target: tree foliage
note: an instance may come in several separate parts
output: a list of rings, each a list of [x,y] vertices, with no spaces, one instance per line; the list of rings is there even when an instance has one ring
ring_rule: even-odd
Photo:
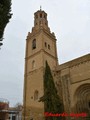
[[[10,13],[11,11],[11,0],[0,0],[0,41],[4,40],[3,39],[4,30],[6,26],[9,21],[10,17],[11,19],[12,14]]]
[[[44,94],[40,99],[40,101],[44,102],[44,111],[50,113],[56,114],[57,113],[62,113],[63,111],[63,106],[62,102],[59,97],[57,93],[57,90],[55,86],[52,74],[49,66],[47,62],[46,61],[46,65],[44,79]],[[61,120],[61,118],[59,117],[46,117],[46,120]]]

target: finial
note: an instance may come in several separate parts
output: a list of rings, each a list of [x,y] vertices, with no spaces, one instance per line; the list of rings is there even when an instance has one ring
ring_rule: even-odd
[[[42,6],[40,4],[40,12],[42,10]]]

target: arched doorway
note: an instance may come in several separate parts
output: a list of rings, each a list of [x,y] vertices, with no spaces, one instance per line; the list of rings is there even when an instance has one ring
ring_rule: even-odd
[[[74,107],[74,112],[77,113],[86,113],[87,115],[86,119],[84,120],[88,120],[88,118],[90,115],[90,83],[86,83],[88,84],[83,84],[78,87],[74,95],[75,104]],[[90,119],[90,118],[89,117],[89,119]]]

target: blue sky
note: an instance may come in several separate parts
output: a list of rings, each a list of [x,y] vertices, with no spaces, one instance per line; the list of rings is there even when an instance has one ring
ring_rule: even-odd
[[[34,12],[35,12],[40,9],[40,5],[42,6],[42,10],[44,10],[48,15],[48,21],[51,31],[55,33],[57,40],[57,47],[59,63],[61,64],[71,60],[87,54],[90,53],[90,0],[56,0],[58,1],[52,0],[24,0],[13,0],[12,3],[12,11],[13,15],[12,18],[7,26],[5,30],[4,37],[3,46],[1,47],[0,54],[0,98],[4,98],[9,100],[11,106],[15,106],[14,105],[19,102],[22,103],[23,99],[23,91],[24,71],[24,67],[25,47],[25,40],[28,32],[32,29],[34,21]]]

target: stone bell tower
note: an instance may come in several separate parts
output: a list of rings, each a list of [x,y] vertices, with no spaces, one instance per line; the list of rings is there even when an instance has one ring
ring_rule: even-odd
[[[47,13],[46,13],[40,9],[40,10],[34,13],[34,26],[31,33],[29,31],[26,41],[26,48],[25,65],[24,83],[24,102],[23,119],[26,120],[43,120],[44,106],[45,105],[41,102],[38,102],[39,98],[43,95],[43,80],[45,64],[46,59],[48,63],[52,70],[54,69],[54,67],[58,65],[57,54],[56,43],[56,39],[54,33],[51,33],[50,29],[48,26]]]

